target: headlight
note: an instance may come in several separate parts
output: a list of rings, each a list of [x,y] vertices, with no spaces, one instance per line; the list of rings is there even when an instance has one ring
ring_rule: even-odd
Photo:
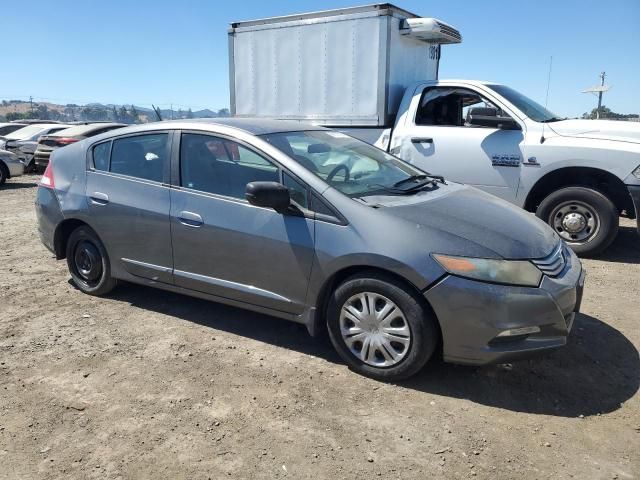
[[[450,256],[437,254],[433,254],[433,258],[448,272],[454,275],[481,281],[504,284],[537,287],[542,277],[542,272],[534,265],[528,261],[499,260]]]
[[[640,179],[640,164],[632,173],[634,177],[636,177],[639,181]]]

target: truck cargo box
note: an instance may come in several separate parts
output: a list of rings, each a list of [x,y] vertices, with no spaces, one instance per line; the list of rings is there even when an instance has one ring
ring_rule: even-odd
[[[374,5],[232,23],[229,34],[231,113],[235,115],[300,120],[331,126],[391,126],[406,87],[416,81],[437,79],[441,44],[461,42],[461,37],[456,29],[438,20],[423,18],[389,4]]]

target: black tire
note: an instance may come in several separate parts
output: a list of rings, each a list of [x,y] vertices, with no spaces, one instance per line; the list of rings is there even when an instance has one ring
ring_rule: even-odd
[[[9,173],[8,169],[4,163],[0,162],[0,185],[3,185],[9,177]]]
[[[614,240],[618,232],[619,222],[619,213],[616,207],[610,199],[599,191],[586,187],[575,186],[560,189],[547,196],[540,204],[537,210],[536,215],[549,224],[579,256],[594,256],[605,250]],[[583,218],[595,222],[590,231],[587,227],[579,233],[569,231],[563,224],[562,219],[566,217],[566,213],[572,213],[572,208]]]
[[[327,308],[327,327],[332,344],[340,356],[350,368],[363,375],[382,381],[397,381],[408,378],[421,370],[434,353],[439,339],[439,331],[433,314],[420,298],[401,283],[389,276],[374,271],[350,277],[337,287],[330,297]],[[341,332],[341,312],[344,305],[355,296],[365,292],[372,293],[384,297],[394,303],[402,313],[410,331],[410,344],[402,352],[403,358],[395,364],[388,366],[373,366],[364,361],[348,346]],[[376,353],[383,346],[374,347]],[[360,352],[366,347],[362,346]]]
[[[74,230],[68,238],[66,252],[67,264],[74,284],[84,293],[95,296],[107,295],[116,285],[117,281],[111,277],[109,257],[103,244],[93,230],[85,225]]]

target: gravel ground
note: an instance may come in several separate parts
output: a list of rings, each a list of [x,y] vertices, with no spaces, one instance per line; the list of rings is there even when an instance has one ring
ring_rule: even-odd
[[[602,259],[584,261],[588,274],[582,313],[577,319],[568,346],[544,357],[515,364],[481,368],[460,367],[433,362],[412,381],[387,385],[354,374],[341,363],[326,339],[312,340],[300,325],[208,302],[128,284],[121,285],[107,299],[82,295],[70,285],[65,262],[56,262],[37,237],[33,205],[36,177],[26,176],[9,181],[0,191],[0,478],[215,478],[482,478],[499,479],[526,478],[626,479],[640,477],[640,379],[638,294],[640,290],[640,241],[630,221],[623,221],[619,240]]]

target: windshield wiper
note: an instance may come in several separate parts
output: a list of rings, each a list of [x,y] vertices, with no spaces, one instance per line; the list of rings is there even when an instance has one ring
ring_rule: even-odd
[[[566,118],[554,117],[552,117],[541,121],[541,123],[549,123],[566,120]]]
[[[439,175],[425,174],[416,174],[399,181],[394,184],[393,187],[398,187],[406,183],[415,182],[422,180],[428,179],[431,181],[435,180],[441,182],[442,184],[446,184],[444,177]],[[416,185],[403,191],[409,191],[417,188],[421,188],[423,186],[427,183],[432,183],[430,182],[426,182]]]

